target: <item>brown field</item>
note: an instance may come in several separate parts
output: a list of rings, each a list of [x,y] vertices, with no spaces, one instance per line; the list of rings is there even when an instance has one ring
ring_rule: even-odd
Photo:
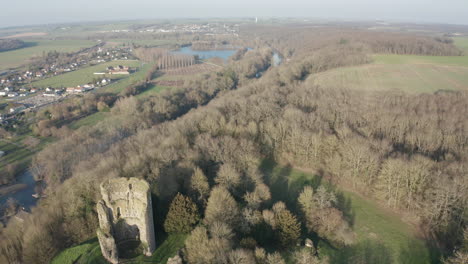
[[[31,37],[44,36],[48,34],[44,32],[25,32],[27,33],[23,33],[7,36],[3,38],[9,39],[7,38],[14,38]]]
[[[166,69],[162,71],[166,76],[188,75],[192,75],[209,72],[215,71],[221,69],[222,67],[217,65],[205,63],[201,63],[203,64],[198,64],[186,67],[180,68],[170,69]]]

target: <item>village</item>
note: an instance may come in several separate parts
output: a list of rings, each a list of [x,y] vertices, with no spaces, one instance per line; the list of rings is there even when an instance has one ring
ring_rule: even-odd
[[[105,43],[101,43],[89,49],[84,49],[74,54],[66,54],[68,58],[65,60],[68,62],[63,63],[63,58],[58,57],[63,54],[50,53],[44,58],[39,59],[34,65],[30,65],[28,69],[8,71],[6,72],[0,73],[0,89],[4,90],[7,92],[15,92],[19,94],[17,95],[13,93],[3,94],[0,91],[0,96],[8,96],[10,97],[21,96],[21,90],[22,86],[29,86],[33,84],[33,82],[74,71],[92,65],[119,60],[129,60],[134,59],[131,47],[121,47],[103,48]]]
[[[128,75],[135,70],[127,66],[119,65],[107,67],[106,71],[93,73],[101,77],[97,78],[97,81],[93,83],[88,83],[72,87],[56,88],[48,87],[44,89],[42,88],[29,88],[22,87],[17,90],[7,87],[0,91],[0,97],[7,97],[8,106],[3,115],[0,112],[0,124],[7,124],[9,120],[14,119],[16,115],[23,112],[34,111],[51,104],[59,102],[70,96],[80,95],[108,85],[113,82],[113,79],[109,78],[110,75]]]
[[[166,24],[152,25],[139,28],[135,29],[116,29],[108,31],[101,31],[101,33],[128,33],[132,32],[139,33],[193,33],[209,35],[238,35],[239,29],[239,24],[212,23],[197,24],[191,23],[185,24]]]

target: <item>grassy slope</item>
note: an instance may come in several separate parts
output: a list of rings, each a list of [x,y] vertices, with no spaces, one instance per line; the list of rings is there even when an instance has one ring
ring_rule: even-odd
[[[139,67],[141,62],[137,61],[118,60],[116,61],[108,62],[101,64],[87,67],[71,72],[45,79],[31,83],[32,86],[37,87],[71,87],[86,84],[93,81],[94,78],[104,77],[101,75],[94,75],[95,72],[105,72],[108,66],[115,66],[122,65],[132,67]],[[107,77],[118,78],[124,78],[129,76],[121,75],[107,75]]]
[[[97,239],[96,238],[76,246],[65,250],[60,253],[52,260],[51,264],[98,264],[102,263],[103,264],[108,263],[103,259]],[[131,260],[126,261],[125,263],[139,264],[142,263],[153,263],[157,264],[166,262],[168,258],[175,256],[178,250],[182,248],[186,239],[186,235],[176,234],[174,235],[169,235],[158,247],[151,257],[141,256]]]
[[[337,249],[323,241],[319,242],[319,252],[330,257],[331,263],[348,263],[350,259],[360,258],[369,261],[361,263],[408,263],[417,264],[437,262],[438,258],[437,250],[432,251],[426,246],[424,241],[416,237],[411,227],[403,222],[399,217],[382,208],[371,199],[367,199],[351,192],[336,189],[340,202],[340,206],[352,224],[353,229],[357,236],[357,243],[353,246],[347,248]],[[268,161],[261,166],[266,175],[271,187],[272,196],[274,201],[284,201],[293,211],[297,211],[297,198],[304,185],[309,185],[316,188],[323,183],[320,177],[288,167],[280,166]]]
[[[83,48],[94,46],[95,42],[87,40],[29,40],[28,38],[27,42],[33,44],[29,47],[5,52],[0,52],[0,70],[4,70],[8,68],[12,68],[20,66],[26,63],[29,58],[37,56],[42,56],[43,52],[53,51],[66,52],[70,52],[77,51]]]

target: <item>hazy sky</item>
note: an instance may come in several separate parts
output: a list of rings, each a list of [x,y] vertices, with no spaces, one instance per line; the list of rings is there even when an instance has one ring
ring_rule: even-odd
[[[459,24],[468,24],[468,0],[285,0],[281,1],[267,0],[162,0],[0,0],[0,27],[23,25],[87,21],[130,19],[146,19],[192,17],[237,17],[254,16],[263,17],[272,16],[289,17],[293,16],[319,18],[365,20],[381,19],[395,21],[448,23]]]

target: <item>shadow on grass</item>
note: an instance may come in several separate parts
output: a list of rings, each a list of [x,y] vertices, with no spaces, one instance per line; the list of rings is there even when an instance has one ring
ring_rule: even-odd
[[[429,263],[434,264],[441,263],[441,252],[439,248],[433,243],[428,240],[425,240],[425,243],[421,243],[420,241],[408,240],[405,246],[401,247],[400,246],[398,260],[397,262],[403,264],[416,264]]]
[[[343,248],[337,249],[333,249],[333,254],[328,254],[330,257],[330,264],[346,264],[350,263],[369,264],[390,264],[395,263],[393,256],[392,251],[380,242],[372,240],[365,240],[355,245]]]

